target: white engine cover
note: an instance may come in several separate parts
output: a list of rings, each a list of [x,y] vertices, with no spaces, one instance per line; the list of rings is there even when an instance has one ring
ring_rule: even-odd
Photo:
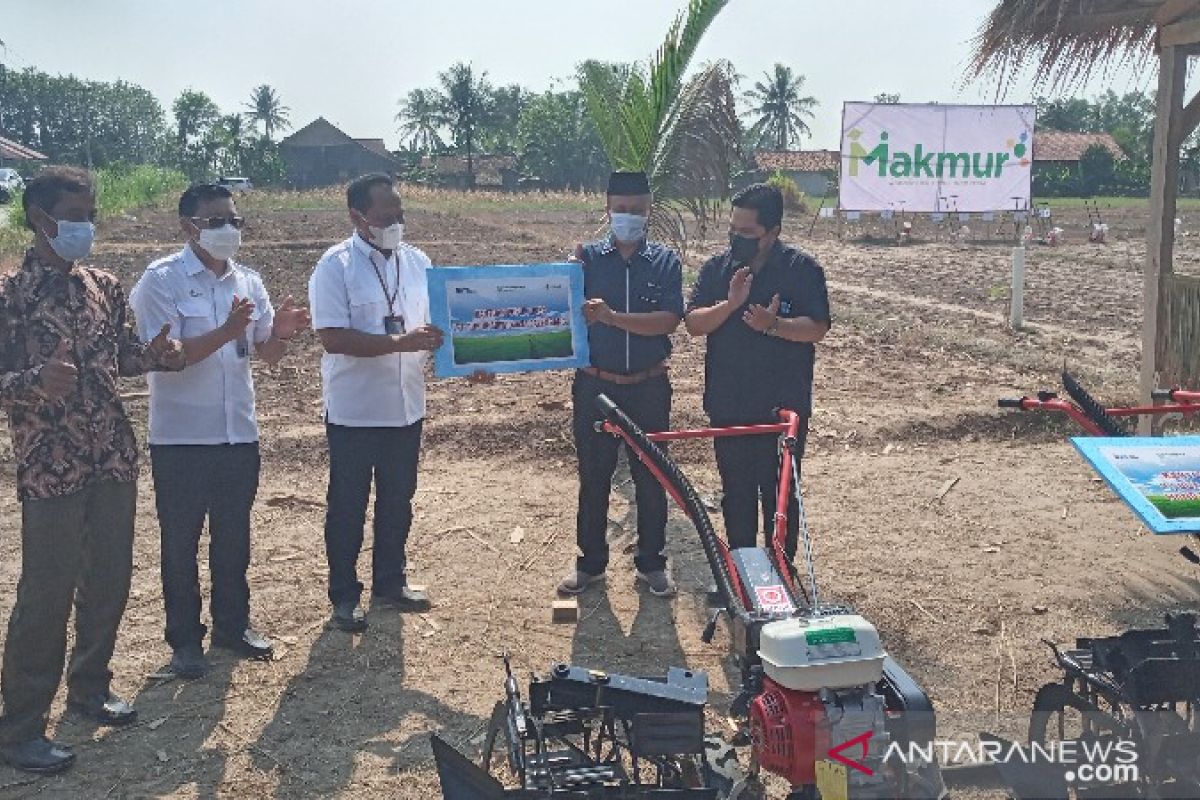
[[[876,628],[860,615],[842,614],[809,618],[791,618],[770,623],[761,628],[759,655],[763,662],[765,672],[773,681],[788,689],[813,692],[822,689],[842,689],[872,684],[881,679],[885,654]]]

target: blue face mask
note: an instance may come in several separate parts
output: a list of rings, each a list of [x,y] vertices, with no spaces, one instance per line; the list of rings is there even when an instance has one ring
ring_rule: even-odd
[[[86,258],[90,253],[95,235],[95,225],[90,222],[77,222],[57,220],[58,235],[48,239],[50,246],[58,256],[66,261],[74,262]]]
[[[620,242],[639,242],[645,238],[647,230],[647,217],[636,214],[620,213],[614,212],[610,214],[612,235]]]

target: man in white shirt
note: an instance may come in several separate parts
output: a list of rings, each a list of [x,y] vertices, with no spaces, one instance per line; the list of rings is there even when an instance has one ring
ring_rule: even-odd
[[[193,186],[182,194],[177,208],[187,242],[181,251],[151,264],[131,294],[130,302],[142,331],[157,331],[168,322],[179,335],[189,365],[180,372],[151,374],[149,440],[162,546],[161,566],[166,622],[165,636],[173,651],[172,668],[179,677],[200,678],[208,669],[202,646],[207,629],[202,623],[196,552],[206,516],[209,524],[213,643],[247,657],[270,660],[272,644],[249,626],[249,590],[246,577],[250,554],[250,514],[258,486],[260,465],[251,354],[273,365],[284,356],[286,339],[309,324],[308,310],[295,307],[290,296],[275,310],[258,273],[234,260],[243,223],[229,189],[213,184]]]
[[[323,392],[330,464],[325,537],[334,625],[343,630],[356,633],[366,629],[367,619],[359,603],[364,585],[357,579],[357,563],[363,542],[365,519],[372,481],[376,491],[372,561],[372,594],[374,601],[410,612],[430,609],[429,598],[407,585],[405,547],[412,520],[412,499],[415,494],[422,424],[426,409],[424,367],[427,353],[441,346],[444,332],[430,324],[426,272],[432,264],[423,252],[403,242],[403,204],[392,179],[384,174],[369,174],[352,181],[347,190],[349,213],[355,232],[350,238],[329,249],[316,265],[308,287],[313,324],[326,351],[322,358]],[[483,383],[491,377],[479,372],[472,379]]]

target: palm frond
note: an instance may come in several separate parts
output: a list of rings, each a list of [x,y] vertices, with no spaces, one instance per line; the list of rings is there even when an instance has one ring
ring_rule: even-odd
[[[625,84],[628,78],[612,65],[594,61],[586,61],[579,67],[579,82],[588,112],[594,123],[603,148],[615,170],[633,170],[640,169],[635,156],[630,149],[623,119]]]

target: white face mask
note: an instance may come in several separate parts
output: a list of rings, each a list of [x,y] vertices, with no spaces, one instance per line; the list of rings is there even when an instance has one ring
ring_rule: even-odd
[[[641,215],[615,212],[610,214],[610,221],[612,234],[619,242],[639,242],[646,236],[647,226],[647,217]]]
[[[66,261],[74,262],[85,258],[89,255],[95,236],[95,225],[90,222],[77,222],[57,220],[58,235],[48,239],[50,246],[58,256]]]
[[[216,229],[207,228],[199,230],[198,245],[217,261],[226,261],[233,258],[241,245],[241,231],[228,224]]]
[[[386,250],[393,250],[397,249],[403,240],[404,226],[402,223],[395,223],[385,228],[380,228],[373,226],[369,226],[370,236],[371,242],[381,249]]]

